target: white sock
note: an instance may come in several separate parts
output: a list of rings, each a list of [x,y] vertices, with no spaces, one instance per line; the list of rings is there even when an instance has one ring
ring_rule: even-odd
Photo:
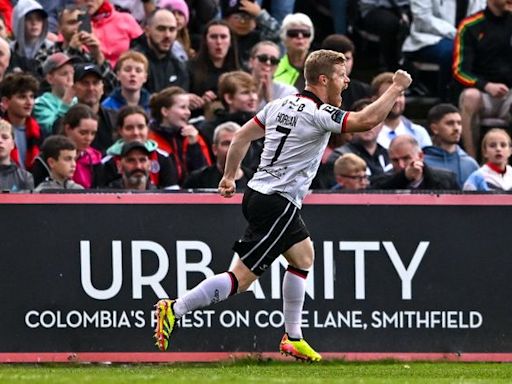
[[[210,277],[204,280],[190,291],[176,300],[173,306],[173,310],[176,318],[180,318],[187,313],[196,309],[204,307],[225,300],[232,294],[236,293],[238,285],[236,278],[230,271]]]
[[[282,286],[283,298],[283,307],[285,326],[285,330],[289,337],[295,339],[300,339],[303,337],[301,327],[302,311],[305,298],[306,279],[308,272],[289,266],[285,273]]]

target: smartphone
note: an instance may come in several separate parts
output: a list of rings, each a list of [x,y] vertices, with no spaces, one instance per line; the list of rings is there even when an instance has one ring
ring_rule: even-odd
[[[84,31],[90,33],[92,32],[90,15],[89,14],[87,10],[88,9],[83,9],[79,15],[78,16],[78,21],[80,22],[79,27],[79,31]]]

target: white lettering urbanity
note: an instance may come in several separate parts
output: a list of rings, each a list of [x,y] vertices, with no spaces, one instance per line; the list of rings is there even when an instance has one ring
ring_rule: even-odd
[[[93,286],[91,276],[91,266],[90,241],[80,241],[81,282],[82,286],[87,294],[91,297],[98,300],[107,300],[116,296],[119,292],[122,286],[123,279],[122,274],[122,248],[121,241],[112,241],[112,281],[110,287],[106,289],[98,289]],[[105,255],[100,255],[101,257],[105,257]]]
[[[188,292],[190,275],[200,273],[206,278],[213,276],[214,272],[210,265],[212,261],[212,251],[207,243],[195,240],[175,241],[175,258],[159,243],[147,240],[130,241],[131,263],[123,260],[123,243],[117,239],[111,242],[112,255],[106,255],[96,252],[92,256],[90,240],[81,240],[80,247],[81,282],[84,292],[90,297],[97,300],[108,300],[117,296],[123,288],[123,283],[131,283],[131,286],[123,289],[131,289],[131,297],[140,301],[146,293],[151,292],[158,298],[168,298],[169,283],[175,285],[177,297]],[[371,253],[384,250],[395,270],[401,285],[401,300],[409,300],[413,299],[413,280],[428,249],[430,242],[426,241],[419,242],[407,267],[403,261],[410,259],[401,257],[394,243],[390,241],[338,241],[338,247],[341,252],[354,252],[354,296],[356,300],[366,300],[366,266],[371,260],[366,257]],[[317,272],[323,274],[323,300],[334,300],[337,293],[335,283],[341,281],[340,273],[343,269],[336,269],[336,260],[341,254],[335,254],[334,241],[322,241],[318,257],[323,259],[323,269]],[[281,256],[270,267],[270,281],[261,282],[257,280],[248,288],[257,300],[274,299],[281,299],[283,270],[287,268],[288,262]],[[92,274],[99,268],[93,268],[95,260],[108,257],[112,260],[112,276],[105,277],[102,269],[101,279]],[[310,269],[306,283],[306,293],[310,299],[315,299],[315,268]],[[156,257],[156,271],[153,266],[150,274],[143,274],[143,265],[155,261]],[[167,277],[171,266],[176,272],[176,279],[170,281]],[[231,268],[239,257],[233,253],[230,266]],[[128,273],[123,273],[123,266],[131,269],[131,280]]]

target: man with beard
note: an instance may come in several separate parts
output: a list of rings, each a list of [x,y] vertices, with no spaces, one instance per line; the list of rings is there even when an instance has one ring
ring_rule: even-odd
[[[407,134],[415,138],[421,148],[432,145],[431,139],[426,129],[420,125],[414,123],[402,115],[405,109],[405,96],[403,91],[397,98],[393,107],[384,121],[384,124],[377,138],[377,142],[388,150],[391,140],[400,135]],[[385,72],[378,75],[372,80],[371,87],[371,93],[374,99],[379,97],[392,85],[393,73],[389,72]]]
[[[149,176],[151,162],[149,157],[150,153],[143,142],[135,141],[124,143],[118,164],[118,169],[122,177],[112,182],[109,187],[117,189],[134,190],[144,191],[147,190],[153,190],[157,188],[151,183]]]
[[[462,119],[458,108],[451,104],[442,103],[434,106],[429,111],[427,117],[428,125],[433,135],[433,146],[428,146],[422,149],[425,155],[424,162],[430,166],[447,170],[453,172],[456,176],[461,189],[464,183],[471,173],[479,168],[478,163],[461,148],[458,144],[460,142],[462,130]]]
[[[189,77],[185,65],[181,62],[172,54],[171,49],[176,39],[177,33],[177,22],[173,13],[166,9],[158,9],[149,15],[146,21],[145,33],[135,40],[133,40],[131,45],[133,49],[142,53],[147,57],[149,64],[148,78],[145,87],[150,93],[158,92],[163,89],[170,86],[178,86],[188,91],[189,89]]]

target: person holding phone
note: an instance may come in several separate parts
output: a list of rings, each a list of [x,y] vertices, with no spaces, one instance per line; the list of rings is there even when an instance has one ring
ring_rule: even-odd
[[[62,37],[62,41],[55,43],[56,50],[76,58],[79,62],[96,64],[101,70],[105,86],[105,92],[110,93],[117,85],[117,79],[115,74],[100,48],[100,42],[96,35],[91,30],[90,16],[86,10],[73,5],[64,8],[59,14],[58,23],[58,29],[59,33]]]
[[[114,67],[120,55],[129,49],[131,40],[136,38],[143,34],[143,30],[131,14],[116,11],[112,4],[107,0],[76,0],[77,6],[86,8],[91,20],[92,30],[99,42],[99,48],[112,67]]]

